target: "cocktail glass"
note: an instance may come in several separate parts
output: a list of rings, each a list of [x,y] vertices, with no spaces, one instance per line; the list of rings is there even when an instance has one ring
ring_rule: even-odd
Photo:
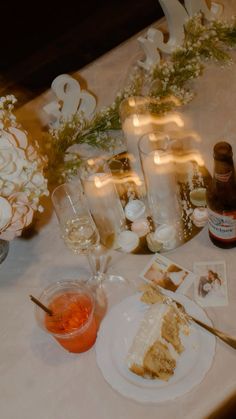
[[[95,302],[93,294],[89,287],[79,281],[59,281],[45,288],[38,299],[53,312],[52,316],[46,313],[37,305],[35,307],[35,314],[38,325],[46,332],[55,338],[58,343],[65,349],[70,352],[78,353],[86,351],[92,347],[96,340],[98,324],[95,314]]]

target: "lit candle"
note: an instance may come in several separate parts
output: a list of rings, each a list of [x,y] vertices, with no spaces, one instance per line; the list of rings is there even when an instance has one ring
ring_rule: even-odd
[[[117,236],[125,224],[125,215],[117,192],[113,182],[112,175],[108,173],[97,173],[89,175],[86,179],[83,179],[84,190],[88,201],[91,212],[99,231],[102,244],[108,247],[112,247],[114,245]]]
[[[150,115],[141,115],[135,114],[128,117],[124,122],[122,126],[123,131],[126,139],[127,145],[127,149],[129,156],[131,169],[133,170],[138,177],[140,181],[140,185],[144,185],[144,180],[142,168],[139,155],[138,146],[138,141],[140,137],[144,134],[148,132],[152,129],[152,125],[153,119]]]
[[[142,186],[139,187],[140,195],[141,196],[145,194],[145,185],[143,172],[139,154],[138,143],[140,138],[144,135],[152,131],[159,130],[162,137],[166,135],[166,128],[173,126],[182,127],[184,123],[182,119],[178,114],[174,113],[162,116],[151,113],[150,106],[158,103],[155,99],[140,97],[131,97],[122,101],[120,108],[120,114],[124,135],[126,139],[127,151],[128,151],[131,169],[133,170],[139,179]]]
[[[179,206],[177,196],[177,185],[175,177],[174,165],[172,156],[169,151],[167,143],[166,149],[162,143],[162,149],[155,149],[155,144],[152,140],[152,132],[148,135],[143,136],[139,143],[140,152],[146,184],[149,208],[155,225],[175,223],[180,217]]]

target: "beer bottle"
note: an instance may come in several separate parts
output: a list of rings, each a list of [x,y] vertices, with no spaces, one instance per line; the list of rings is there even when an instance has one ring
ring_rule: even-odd
[[[235,172],[234,168],[232,146],[228,143],[223,141],[217,143],[214,147],[214,172],[212,180],[208,186],[206,195],[208,210],[208,221],[209,235],[212,242],[217,246],[223,248],[231,248],[236,246],[236,189]]]

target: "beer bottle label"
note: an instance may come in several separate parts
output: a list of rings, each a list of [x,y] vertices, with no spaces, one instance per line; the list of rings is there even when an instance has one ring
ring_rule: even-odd
[[[235,241],[236,237],[236,211],[225,211],[221,213],[216,212],[209,209],[208,210],[208,226],[210,234],[217,239],[222,241],[223,242],[230,242],[228,243]]]

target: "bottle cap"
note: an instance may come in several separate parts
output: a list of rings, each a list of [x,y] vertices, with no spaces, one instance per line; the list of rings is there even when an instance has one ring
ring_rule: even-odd
[[[232,158],[233,154],[231,145],[228,143],[224,141],[222,141],[215,144],[214,149],[214,158],[220,160],[225,160],[228,156],[228,158]]]

